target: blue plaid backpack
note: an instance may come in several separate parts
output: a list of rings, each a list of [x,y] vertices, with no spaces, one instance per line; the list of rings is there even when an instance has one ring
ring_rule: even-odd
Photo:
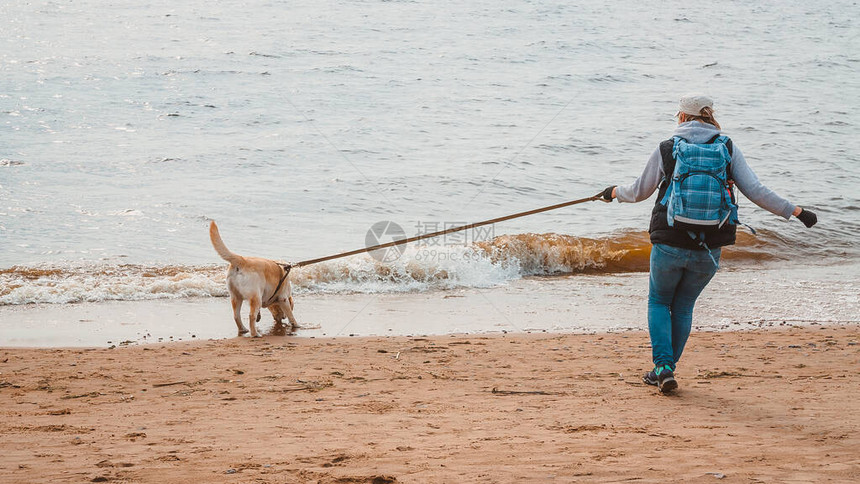
[[[679,137],[674,137],[672,155],[675,160],[674,170],[669,180],[669,186],[661,202],[667,209],[668,226],[678,229],[685,230],[704,247],[705,233],[717,231],[727,223],[738,225],[737,205],[733,202],[732,189],[728,182],[731,158],[731,141],[727,136],[717,135],[708,142],[703,144],[690,143]]]

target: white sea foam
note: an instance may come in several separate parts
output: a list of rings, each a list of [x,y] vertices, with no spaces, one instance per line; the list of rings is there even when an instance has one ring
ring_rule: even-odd
[[[81,266],[71,267],[42,266],[30,268],[15,268],[0,274],[0,305],[10,305],[36,303],[70,303],[121,300],[137,300],[228,295],[221,271],[208,268],[148,268],[136,266],[107,267],[101,266]]]
[[[0,273],[0,306],[34,303],[64,303],[197,297],[226,296],[225,267],[219,266],[175,267],[127,266],[44,266],[23,268],[17,267]],[[493,262],[488,255],[466,248],[441,250],[434,259],[416,257],[421,249],[408,250],[399,260],[383,263],[366,255],[294,269],[290,276],[293,289],[297,294],[332,293],[399,293],[465,287],[490,287],[520,277],[519,265],[515,262]]]
[[[563,274],[593,274],[644,271],[648,268],[649,247],[648,236],[643,232],[628,232],[605,238],[593,239],[557,234],[525,234],[500,236],[486,242],[454,246],[431,245],[407,246],[399,258],[383,262],[365,254],[294,268],[289,276],[296,294],[402,293],[465,288],[488,288],[527,276],[545,276]],[[0,270],[0,306],[34,303],[66,303],[196,297],[225,296],[225,265],[189,266],[162,266],[94,264],[75,264],[57,265],[42,264],[34,266],[19,266]],[[779,240],[763,232],[755,245],[734,247],[725,256],[726,263],[770,260]]]
[[[407,248],[401,257],[391,262],[381,262],[369,256],[360,256],[297,269],[292,281],[297,291],[329,293],[354,292],[372,293],[385,292],[412,292],[433,289],[450,289],[462,287],[491,287],[522,276],[517,260],[494,260],[487,252],[471,247],[434,247],[420,246]]]

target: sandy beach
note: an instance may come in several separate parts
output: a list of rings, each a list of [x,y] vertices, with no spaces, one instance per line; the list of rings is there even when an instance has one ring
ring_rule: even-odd
[[[94,349],[0,349],[0,400],[2,406],[0,474],[3,482],[315,482],[325,483],[530,482],[856,482],[860,477],[860,402],[860,329],[855,325],[811,326],[749,331],[694,333],[678,373],[681,386],[676,395],[662,396],[639,380],[650,358],[647,334],[640,332],[597,334],[516,334],[370,338],[299,338],[274,336]]]
[[[642,1],[546,2],[112,2],[81,0],[70,2],[3,2],[0,200],[0,483],[512,483],[595,482],[860,483],[860,143],[856,2],[722,2],[716,13],[680,3],[655,5]],[[660,143],[679,135],[691,143],[713,138],[686,117],[698,113],[733,141],[724,197],[737,187],[738,237],[720,256],[719,271],[696,302],[692,334],[677,373],[680,390],[666,397],[640,379],[651,367],[648,316],[652,211],[659,202]],[[264,301],[289,282],[297,327],[291,334],[264,310],[258,326],[263,338],[236,337],[224,249],[214,250],[210,223],[216,222],[229,252],[292,264]],[[602,203],[596,193],[633,184],[640,203]],[[695,91],[707,96],[717,118],[701,110],[679,100]],[[250,299],[240,313],[249,327]],[[807,215],[785,218],[798,207]]]

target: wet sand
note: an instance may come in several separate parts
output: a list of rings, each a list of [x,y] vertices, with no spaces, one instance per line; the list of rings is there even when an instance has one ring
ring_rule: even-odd
[[[94,349],[0,349],[0,433],[0,480],[7,482],[315,482],[327,483],[526,482],[856,482],[860,477],[860,327],[816,326],[733,332],[698,332],[693,335],[678,374],[680,389],[674,396],[662,396],[639,380],[650,359],[647,335],[641,332],[588,335],[562,334],[527,334],[369,338],[301,338],[274,336]]]
[[[526,278],[490,288],[469,288],[452,290],[386,294],[297,294],[295,312],[301,327],[296,337],[401,336],[516,332],[587,333],[646,329],[647,273],[628,273]],[[34,304],[0,307],[0,347],[95,347],[233,337],[236,333],[228,297],[99,302],[72,304]],[[695,329],[752,329],[790,323],[811,323],[860,322],[860,265],[788,267],[777,270],[721,270],[696,303]],[[259,326],[265,333],[274,333],[271,316],[265,310]]]

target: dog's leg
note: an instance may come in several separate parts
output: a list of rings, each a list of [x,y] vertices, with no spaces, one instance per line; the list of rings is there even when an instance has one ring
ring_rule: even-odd
[[[245,328],[242,322],[240,313],[243,302],[243,300],[235,296],[231,295],[231,303],[233,311],[234,319],[238,329],[238,333],[240,336],[248,332],[248,329]]]
[[[279,301],[273,304],[268,308],[270,311],[276,324],[281,325],[285,316],[284,312],[281,306],[281,302]]]
[[[256,321],[259,319],[261,306],[261,302],[260,297],[255,295],[251,297],[249,301],[250,309],[250,315],[249,319],[250,323],[250,331],[252,337],[258,337],[260,336],[256,328]]]
[[[292,299],[290,296],[288,302],[281,301],[279,302],[283,310],[293,329],[297,328],[298,324],[294,316],[292,309]]]

